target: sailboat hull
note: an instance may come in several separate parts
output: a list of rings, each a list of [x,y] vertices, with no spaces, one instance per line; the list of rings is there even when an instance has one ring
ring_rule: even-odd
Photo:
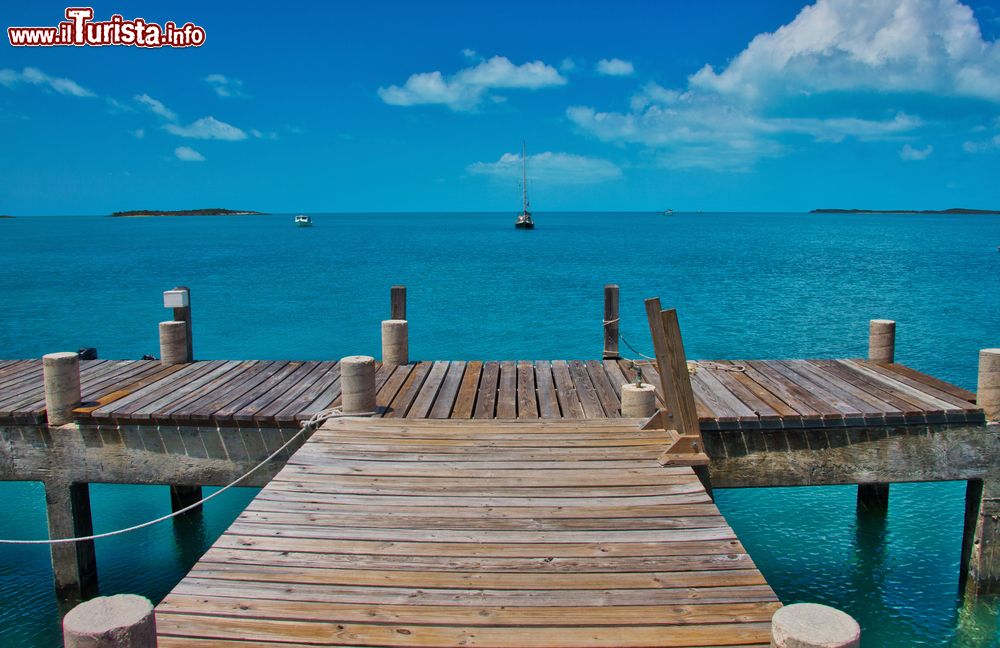
[[[534,229],[534,223],[516,222],[515,225],[515,229]]]

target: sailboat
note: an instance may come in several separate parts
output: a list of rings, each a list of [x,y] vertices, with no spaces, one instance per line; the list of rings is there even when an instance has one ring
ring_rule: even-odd
[[[534,229],[534,225],[531,214],[529,210],[529,203],[527,195],[526,176],[526,147],[523,141],[522,143],[522,211],[518,216],[515,225],[515,229]]]

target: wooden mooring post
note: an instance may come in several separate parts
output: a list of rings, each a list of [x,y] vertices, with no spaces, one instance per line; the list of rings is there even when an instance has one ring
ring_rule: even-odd
[[[604,340],[603,359],[620,359],[619,344],[620,329],[619,312],[619,286],[614,284],[609,284],[604,287],[604,299],[603,336]]]
[[[402,285],[396,285],[391,287],[390,292],[390,320],[407,320],[406,287]]]

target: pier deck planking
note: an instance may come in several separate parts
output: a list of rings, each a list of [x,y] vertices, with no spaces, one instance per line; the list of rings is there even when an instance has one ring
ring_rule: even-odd
[[[770,617],[781,605],[690,467],[661,467],[656,459],[667,439],[665,431],[637,431],[633,420],[530,420],[341,419],[329,421],[309,439],[156,609],[160,647],[237,645],[494,646],[764,646],[770,639]],[[526,364],[515,362],[515,375],[522,377]]]
[[[900,364],[881,364],[863,360],[693,361],[691,379],[702,429],[764,429],[927,424],[976,424],[985,421],[974,394]],[[156,361],[94,361],[81,361],[82,406],[76,410],[79,421],[149,424],[296,427],[315,413],[340,403],[339,363],[287,361],[204,361],[164,368]],[[418,362],[396,367],[379,365],[377,403],[383,418],[538,420],[542,419],[614,419],[620,417],[620,385],[635,379],[636,369],[629,361],[452,361]],[[0,422],[34,424],[45,421],[41,360],[0,361]],[[658,385],[659,377],[653,364],[640,365],[645,380]]]

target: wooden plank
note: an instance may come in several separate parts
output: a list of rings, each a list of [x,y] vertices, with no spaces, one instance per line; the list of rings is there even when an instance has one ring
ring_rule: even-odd
[[[311,383],[304,382],[299,384],[305,386],[275,401],[267,408],[258,414],[259,419],[268,416],[280,424],[296,423],[308,409],[314,413],[331,406],[335,397],[340,394],[340,367],[339,362],[322,362],[313,374]],[[317,399],[321,399],[321,403],[316,403]],[[309,407],[315,403],[315,407]]]
[[[515,361],[501,361],[500,366],[499,382],[496,409],[496,418],[501,419],[517,419],[517,367]]]
[[[531,362],[520,360],[517,364],[517,418],[524,419],[539,419],[539,409],[536,392],[535,377],[535,369]]]
[[[218,411],[242,396],[277,372],[288,363],[281,361],[270,361],[268,362],[256,362],[237,379],[230,382],[224,387],[204,395],[197,400],[189,404],[186,415],[189,420],[199,423],[206,423],[212,420],[213,415]]]
[[[231,423],[235,421],[235,415],[256,401],[295,372],[301,369],[304,363],[297,361],[291,361],[274,366],[262,375],[263,380],[255,381],[251,388],[213,413],[211,419],[218,423]],[[252,412],[249,412],[250,420],[252,420]]]
[[[153,402],[168,394],[175,388],[196,379],[201,375],[213,369],[215,365],[205,362],[196,362],[183,365],[175,365],[177,369],[169,372],[164,371],[159,380],[150,382],[92,411],[91,416],[98,418],[104,418],[127,419],[130,412],[138,409],[149,403]]]
[[[604,360],[603,365],[609,381],[618,397],[620,404],[621,392],[622,386],[630,382],[621,369],[619,360]]]
[[[100,409],[116,402],[144,389],[150,385],[155,384],[173,374],[186,369],[189,365],[175,365],[164,368],[160,368],[150,373],[145,373],[133,381],[128,381],[123,385],[114,386],[107,392],[95,399],[92,399],[73,411],[78,418],[87,418]]]
[[[387,410],[384,414],[384,418],[401,418],[405,417],[410,407],[422,388],[424,382],[432,367],[432,362],[420,362],[415,365],[398,392],[391,402]]]
[[[571,361],[568,365],[570,375],[583,410],[584,418],[605,418],[606,414],[591,380],[585,364],[581,361]]]
[[[434,404],[448,371],[449,361],[434,361],[426,379],[407,413],[407,417],[416,418],[426,418]]]
[[[552,371],[556,390],[557,398],[563,417],[569,419],[584,419],[584,411],[573,380],[570,373],[568,362],[560,360],[552,361]]]
[[[830,420],[835,422],[844,420],[841,412],[831,405],[816,397],[773,369],[767,362],[751,360],[744,363],[747,375],[776,395],[793,408],[798,411],[806,425],[814,425],[824,420]]]
[[[585,363],[587,371],[595,390],[603,410],[607,418],[620,418],[621,414],[621,403],[619,394],[615,391],[602,362],[592,360]]]
[[[449,364],[447,373],[428,417],[435,419],[449,419],[461,387],[466,365],[465,361],[454,361]]]
[[[913,380],[951,395],[968,403],[975,404],[976,400],[976,395],[975,393],[921,372],[904,365],[897,363],[882,365],[893,372],[909,378]]]
[[[955,396],[948,392],[914,379],[900,372],[883,365],[865,360],[850,361],[882,375],[915,390],[940,401],[950,404],[952,409],[974,410],[978,408],[964,398]]]
[[[408,379],[415,365],[409,363],[408,365],[398,366],[393,369],[391,374],[382,386],[376,393],[376,410],[383,413],[387,412],[392,402]]]
[[[500,366],[499,362],[490,361],[483,364],[479,390],[475,407],[474,418],[479,419],[492,419],[495,415],[497,399],[497,391],[499,382]]]
[[[170,394],[131,413],[131,418],[138,420],[170,420],[170,414],[210,391],[219,384],[224,384],[235,373],[237,374],[247,366],[237,361],[224,361],[216,365],[214,369],[200,376],[196,379],[179,386]]]
[[[699,364],[699,371],[704,371],[719,382],[721,386],[730,392],[743,404],[751,410],[762,426],[773,427],[780,427],[782,415],[772,407],[770,403],[758,396],[757,392],[748,387],[738,377],[744,375],[739,366],[729,363],[717,363],[719,368],[705,368]],[[784,405],[783,410],[795,415],[793,409]],[[774,399],[770,394],[761,388],[760,391]]]
[[[451,416],[454,419],[468,419],[472,418],[476,402],[476,397],[479,390],[479,384],[484,364],[480,361],[472,361],[467,363],[460,388],[454,406]]]
[[[921,422],[927,422],[927,418],[945,420],[944,409],[930,401],[909,393],[896,391],[881,382],[877,378],[835,360],[823,361],[814,361],[829,372],[835,373],[845,380],[893,404],[901,411],[904,418]]]
[[[549,361],[536,361],[535,366],[536,389],[538,401],[539,416],[543,419],[559,419],[561,415],[551,364]]]
[[[280,398],[309,376],[317,367],[319,363],[310,361],[300,363],[288,372],[279,377],[277,375],[267,380],[248,394],[241,406],[232,415],[232,419],[240,423],[256,423],[258,413],[268,407],[271,403]]]

